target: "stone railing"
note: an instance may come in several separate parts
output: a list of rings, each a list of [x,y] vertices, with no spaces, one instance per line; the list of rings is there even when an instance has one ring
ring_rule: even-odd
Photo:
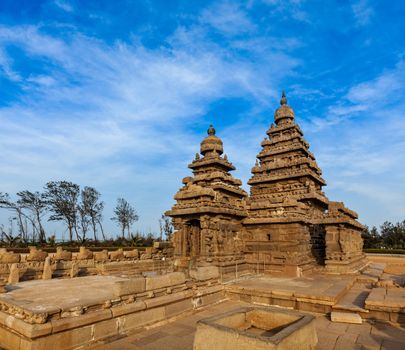
[[[75,277],[80,276],[101,274],[106,275],[138,275],[144,272],[157,271],[170,271],[170,262],[173,252],[170,244],[163,242],[156,242],[153,247],[148,247],[143,250],[134,249],[125,251],[121,248],[114,251],[103,250],[101,251],[93,251],[85,247],[80,247],[79,252],[75,253],[65,250],[58,246],[55,253],[48,253],[36,247],[30,247],[29,254],[21,254],[8,251],[4,248],[0,248],[0,285],[6,283],[16,283],[20,281],[42,279]]]

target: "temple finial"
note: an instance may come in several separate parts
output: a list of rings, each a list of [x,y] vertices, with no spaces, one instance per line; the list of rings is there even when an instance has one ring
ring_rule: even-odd
[[[216,131],[211,123],[210,126],[207,131],[208,135],[211,136],[215,135]]]
[[[280,101],[280,105],[285,105],[287,104],[287,100],[284,89],[282,92],[282,97]]]

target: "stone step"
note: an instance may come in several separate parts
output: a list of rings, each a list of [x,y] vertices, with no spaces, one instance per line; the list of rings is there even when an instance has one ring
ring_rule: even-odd
[[[333,310],[342,311],[354,312],[363,313],[368,313],[368,311],[365,307],[365,302],[367,298],[371,291],[367,286],[367,285],[359,283],[355,283],[352,288],[347,291],[332,308]]]
[[[369,264],[367,268],[357,277],[357,281],[363,283],[374,283],[378,282],[382,275],[383,275],[386,264],[382,264],[372,263],[374,264]]]
[[[331,320],[332,322],[349,323],[358,324],[362,324],[362,319],[360,315],[356,313],[344,312],[339,312],[333,311],[331,314]]]

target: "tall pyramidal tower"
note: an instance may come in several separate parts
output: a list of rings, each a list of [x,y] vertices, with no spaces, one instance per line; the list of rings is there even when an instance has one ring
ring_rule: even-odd
[[[283,91],[279,109],[275,110],[274,122],[267,132],[268,137],[261,142],[262,150],[257,156],[256,164],[252,169],[252,176],[248,183],[252,187],[248,204],[248,217],[244,220],[246,261],[263,267],[265,271],[274,274],[299,276],[303,273],[311,271],[316,266],[325,266],[328,258],[327,252],[332,260],[334,252],[333,241],[327,250],[327,239],[339,241],[339,236],[327,237],[328,228],[324,223],[329,222],[329,231],[333,231],[332,226],[336,224],[336,217],[331,218],[328,212],[329,206],[334,202],[330,202],[322,191],[322,186],[326,185],[325,180],[321,177],[322,173],[316,162],[314,155],[309,150],[309,143],[304,139],[302,130],[295,122],[294,110],[287,104],[287,99]],[[363,227],[355,221],[358,215],[342,206],[342,215],[349,226],[353,226],[357,236]],[[342,256],[335,257],[338,261]]]

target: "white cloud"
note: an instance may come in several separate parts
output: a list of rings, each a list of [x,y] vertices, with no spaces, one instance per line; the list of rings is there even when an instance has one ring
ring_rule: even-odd
[[[200,17],[200,21],[204,24],[208,24],[214,28],[218,31],[226,35],[233,35],[245,33],[254,31],[256,26],[252,22],[248,17],[247,13],[241,9],[239,5],[235,3],[231,2],[218,2],[216,5],[203,11]]]
[[[65,0],[54,0],[54,4],[59,8],[66,12],[74,12],[74,8],[73,8],[72,4]]]
[[[353,3],[351,7],[354,17],[356,21],[357,25],[362,26],[369,24],[370,21],[374,14],[374,10],[367,0],[359,0],[354,3]]]
[[[167,45],[150,50],[138,42],[129,43],[117,42],[110,45],[96,39],[78,33],[56,38],[44,32],[43,28],[36,26],[0,27],[0,47],[10,68],[17,58],[7,54],[8,45],[18,46],[33,64],[40,62],[46,69],[42,74],[20,71],[13,72],[22,77],[18,85],[24,90],[21,99],[0,109],[0,162],[2,166],[2,191],[14,193],[23,188],[40,189],[47,180],[67,179],[85,185],[93,185],[104,194],[108,212],[118,196],[124,196],[137,204],[142,219],[138,225],[144,229],[156,225],[160,213],[169,208],[174,194],[181,183],[181,177],[190,174],[186,166],[196,152],[203,135],[196,135],[189,130],[193,127],[208,124],[208,120],[219,116],[205,116],[212,103],[223,98],[241,98],[252,101],[259,109],[266,105],[281,77],[290,74],[298,64],[298,60],[289,56],[287,48],[268,46],[259,53],[251,49],[249,61],[236,54],[230,55],[228,49],[210,40],[205,26],[196,25],[189,28],[179,27],[167,41]]]

